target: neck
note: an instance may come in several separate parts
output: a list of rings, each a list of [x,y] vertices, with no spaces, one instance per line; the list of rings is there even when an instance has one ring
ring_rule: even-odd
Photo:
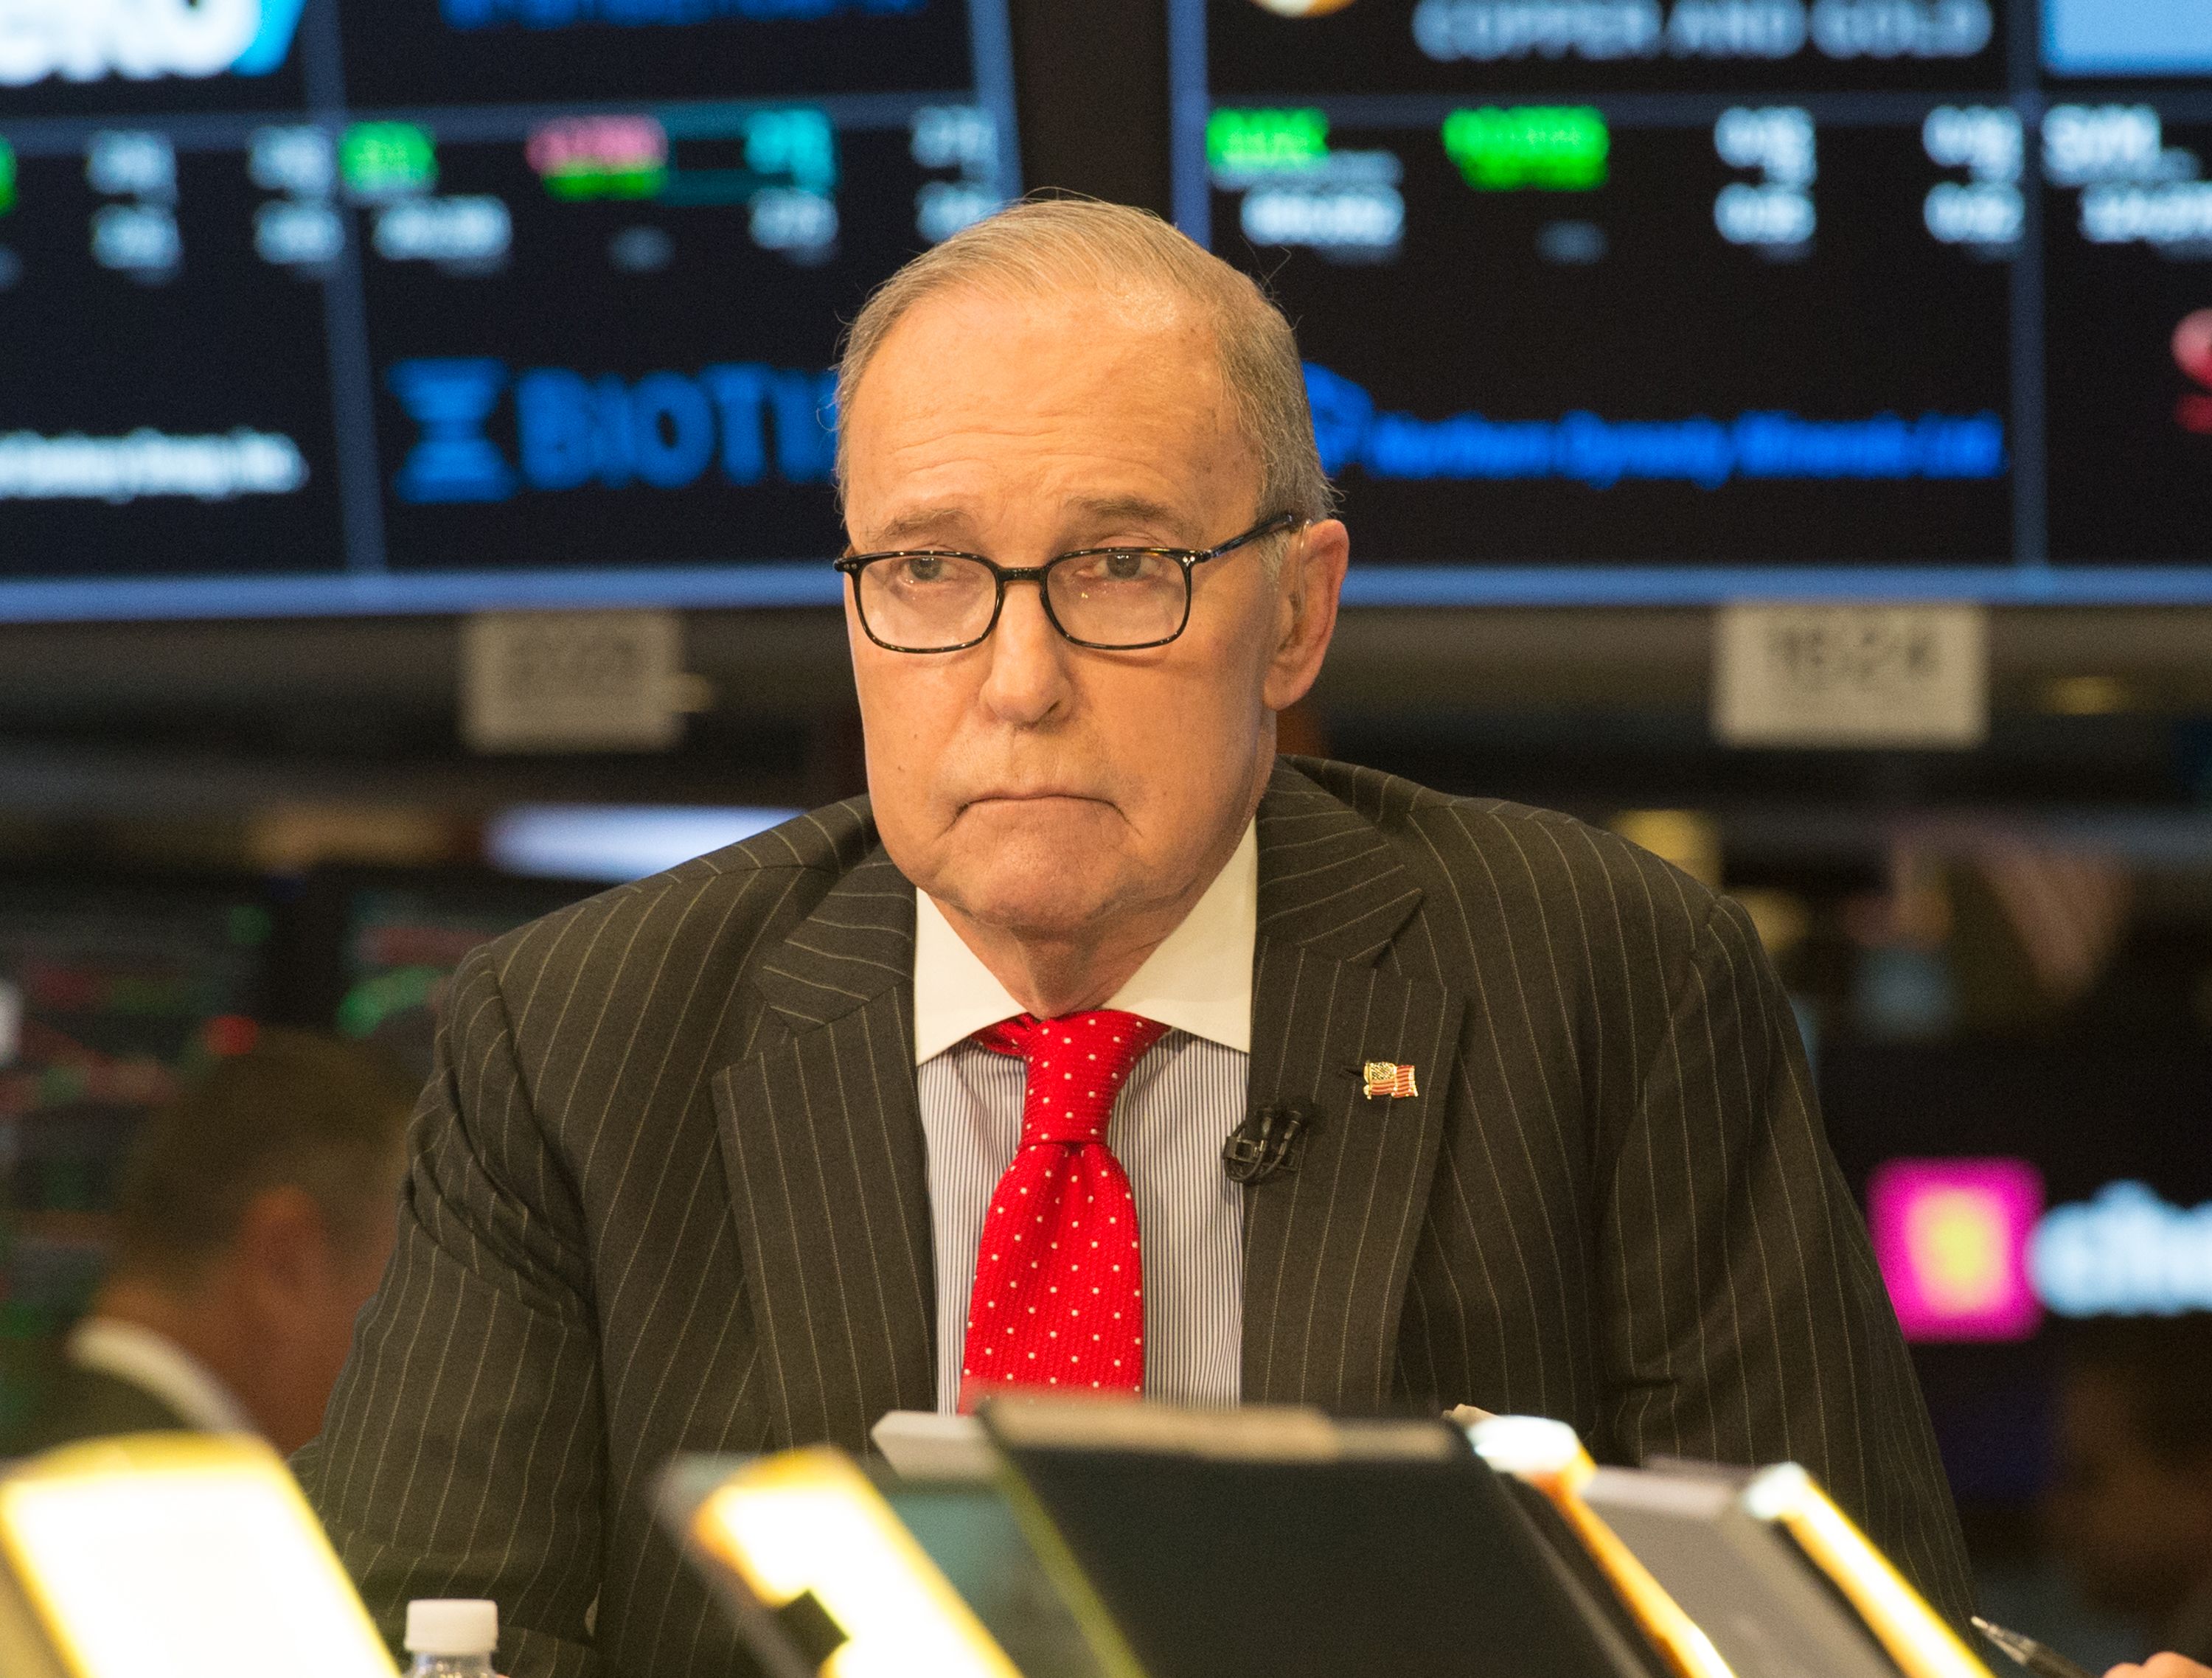
[[[939,906],[955,932],[1017,1002],[1038,1018],[1050,1018],[1099,1007],[1113,997],[1189,913],[1203,892],[1203,886],[1187,901],[1138,921],[1119,923],[1094,936],[1039,936],[984,924],[943,903]]]

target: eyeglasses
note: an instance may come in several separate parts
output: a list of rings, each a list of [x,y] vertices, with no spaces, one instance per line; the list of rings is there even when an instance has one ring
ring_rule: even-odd
[[[1210,550],[1116,547],[1081,550],[1062,554],[1036,568],[1004,568],[981,556],[946,550],[896,550],[847,556],[836,562],[836,569],[852,578],[861,624],[872,642],[889,650],[921,654],[955,652],[980,644],[995,629],[1009,582],[1037,581],[1047,617],[1060,635],[1076,646],[1099,650],[1138,650],[1176,641],[1188,623],[1194,568],[1304,522],[1294,513],[1278,514]]]

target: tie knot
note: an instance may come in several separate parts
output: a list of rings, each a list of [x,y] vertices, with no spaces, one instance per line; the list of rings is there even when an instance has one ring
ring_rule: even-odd
[[[1164,1025],[1124,1011],[1095,1010],[1042,1021],[1025,1013],[976,1032],[973,1040],[992,1051],[1024,1059],[1029,1067],[1022,1146],[1040,1142],[1103,1143],[1115,1099],[1136,1062],[1168,1030]]]

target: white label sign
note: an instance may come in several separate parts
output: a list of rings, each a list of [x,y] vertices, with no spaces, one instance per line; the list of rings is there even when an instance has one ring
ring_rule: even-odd
[[[1983,742],[1988,732],[1986,615],[1972,605],[1861,605],[1735,604],[1717,613],[1712,708],[1714,731],[1723,744],[1747,746],[1873,747],[1968,747]]]
[[[672,611],[486,612],[466,620],[462,643],[462,733],[470,747],[477,751],[662,751],[674,745],[682,730],[681,623]]]

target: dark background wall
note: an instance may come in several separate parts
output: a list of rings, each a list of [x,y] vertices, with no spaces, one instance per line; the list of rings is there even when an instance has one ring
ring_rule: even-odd
[[[1170,214],[1169,100],[1166,69],[1166,7],[1155,0],[1012,0],[1012,22],[1018,80],[1018,118],[1023,131],[1022,178],[1030,190],[1059,189]]]

